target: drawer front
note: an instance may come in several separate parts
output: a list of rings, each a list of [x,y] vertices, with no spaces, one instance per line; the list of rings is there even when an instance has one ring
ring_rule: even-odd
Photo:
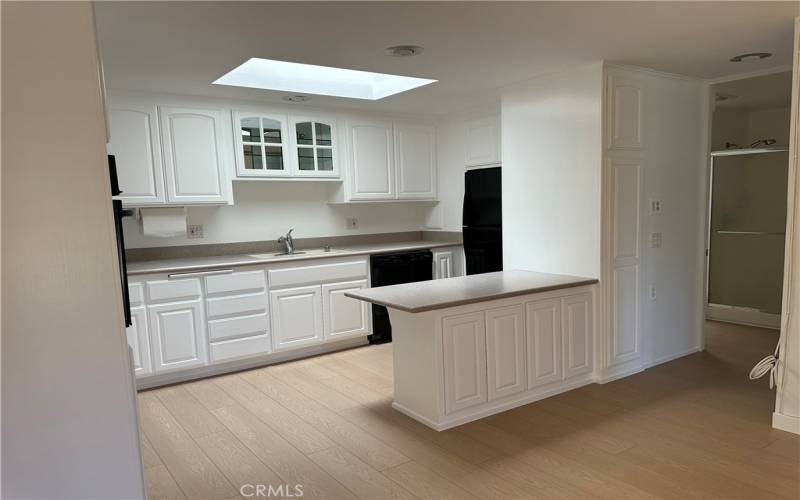
[[[205,280],[206,290],[209,295],[220,294],[227,294],[254,291],[263,291],[266,287],[266,280],[264,270],[255,271],[237,272],[230,274],[205,276]]]
[[[274,288],[312,284],[331,281],[344,281],[367,277],[367,261],[362,259],[352,261],[329,264],[321,264],[268,270],[270,286]]]
[[[211,320],[208,323],[208,328],[209,340],[212,342],[237,338],[261,335],[268,333],[268,320],[266,312],[257,315]]]
[[[200,279],[194,278],[192,279],[179,279],[171,280],[149,281],[146,284],[149,300],[153,302],[161,301],[182,300],[197,298],[201,295]]]
[[[130,306],[133,307],[139,306],[144,304],[144,287],[142,283],[131,283],[128,287],[129,298]]]
[[[217,362],[229,360],[240,359],[269,353],[271,350],[271,342],[268,334],[237,339],[220,342],[215,342],[210,344],[210,358],[212,362]]]
[[[267,295],[263,292],[259,293],[242,295],[227,297],[210,298],[206,300],[207,307],[207,315],[209,319],[227,316],[245,314],[253,314],[267,311]]]

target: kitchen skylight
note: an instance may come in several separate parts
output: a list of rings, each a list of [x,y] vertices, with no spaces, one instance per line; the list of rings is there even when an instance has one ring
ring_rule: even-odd
[[[372,100],[376,100],[436,82],[436,80],[321,66],[257,58],[252,58],[216,80],[214,84],[282,91]]]

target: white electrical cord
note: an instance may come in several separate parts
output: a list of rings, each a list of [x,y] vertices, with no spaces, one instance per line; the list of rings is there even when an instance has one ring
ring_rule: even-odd
[[[770,374],[770,389],[774,388],[776,380],[776,372],[778,364],[778,357],[781,343],[779,342],[775,350],[774,354],[764,358],[754,366],[749,375],[750,380],[755,380],[761,378],[768,373]]]

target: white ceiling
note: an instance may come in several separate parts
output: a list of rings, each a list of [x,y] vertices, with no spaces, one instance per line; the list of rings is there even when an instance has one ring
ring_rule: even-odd
[[[793,17],[800,14],[800,2],[321,2],[136,2],[96,2],[98,34],[109,88],[263,100],[277,100],[287,93],[211,85],[212,81],[251,57],[256,57],[437,79],[437,83],[375,102],[313,96],[311,104],[414,113],[446,113],[497,100],[500,87],[572,66],[602,59],[696,77],[712,78],[791,64]],[[387,57],[382,49],[404,43],[424,46],[424,54],[408,58]],[[772,52],[774,57],[757,62],[731,63],[728,58],[746,52]]]
[[[733,97],[716,103],[716,107],[731,109],[740,109],[748,111],[788,107],[791,102],[792,71],[777,73],[716,84],[713,89],[715,93],[722,93]]]

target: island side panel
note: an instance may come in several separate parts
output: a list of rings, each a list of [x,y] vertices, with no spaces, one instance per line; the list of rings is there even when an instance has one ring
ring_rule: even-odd
[[[388,307],[392,330],[394,373],[394,408],[432,427],[436,428],[443,412],[441,405],[443,400],[442,361],[441,332],[441,315],[439,311],[416,313],[409,313]]]

